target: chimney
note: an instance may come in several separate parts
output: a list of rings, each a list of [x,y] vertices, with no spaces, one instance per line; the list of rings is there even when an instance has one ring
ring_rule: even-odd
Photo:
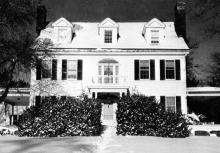
[[[177,4],[176,2],[174,13],[175,11],[175,20],[174,24],[175,26],[175,30],[177,34],[178,37],[183,37],[186,42],[186,3],[183,1],[179,0],[178,2],[177,0]]]
[[[42,5],[38,5],[37,8],[36,23],[36,29],[37,35],[39,35],[41,31],[42,30],[46,27],[47,21],[46,22],[47,15],[47,11],[46,7]]]

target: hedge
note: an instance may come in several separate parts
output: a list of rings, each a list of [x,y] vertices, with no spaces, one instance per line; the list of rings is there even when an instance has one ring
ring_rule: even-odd
[[[102,127],[100,119],[101,115],[101,104],[98,100],[90,99],[86,98],[82,99],[67,97],[66,99],[52,98],[48,98],[44,99],[42,103],[39,107],[33,106],[28,109],[24,112],[20,118],[19,123],[19,136],[31,136],[35,137],[37,136],[46,137],[69,136],[91,136],[100,135],[101,131],[102,131]]]
[[[190,133],[188,129],[188,124],[185,118],[181,113],[167,112],[163,109],[161,105],[156,101],[154,97],[147,97],[140,95],[132,95],[131,97],[127,96],[121,98],[118,103],[117,116],[117,134],[120,135],[133,135],[148,136],[171,137],[188,137]]]

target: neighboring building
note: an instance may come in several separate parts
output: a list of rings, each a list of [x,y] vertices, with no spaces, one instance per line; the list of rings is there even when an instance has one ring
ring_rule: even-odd
[[[189,48],[184,40],[185,33],[181,34],[181,30],[177,31],[174,29],[181,29],[180,22],[162,22],[155,18],[149,21],[139,22],[116,22],[108,18],[99,23],[81,22],[70,22],[63,17],[50,24],[43,30],[42,30],[38,39],[42,39],[49,38],[55,45],[51,48],[52,56],[45,61],[41,61],[45,68],[43,68],[39,65],[36,69],[31,71],[31,84],[30,105],[37,105],[44,96],[78,96],[85,92],[89,97],[98,98],[104,98],[109,96],[114,97],[119,97],[128,92],[132,93],[139,93],[148,96],[155,96],[157,100],[164,104],[165,110],[180,111],[187,114],[186,87],[186,57],[189,52]],[[112,108],[113,112],[106,111],[104,115],[112,117],[117,106],[115,104]],[[176,10],[181,13],[182,7]],[[103,109],[109,108],[104,105]],[[176,17],[179,16],[177,11]]]

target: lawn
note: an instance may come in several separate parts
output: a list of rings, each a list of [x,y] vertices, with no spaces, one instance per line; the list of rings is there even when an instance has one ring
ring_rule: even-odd
[[[107,138],[107,142],[105,139],[105,143],[100,143],[101,137],[76,137],[54,138],[21,138],[14,136],[0,136],[0,153],[96,153],[100,145],[104,145],[99,152],[104,153],[219,153],[220,149],[220,137],[201,137],[197,136],[185,138],[167,138],[151,137],[139,136],[141,137],[133,136],[111,136]]]

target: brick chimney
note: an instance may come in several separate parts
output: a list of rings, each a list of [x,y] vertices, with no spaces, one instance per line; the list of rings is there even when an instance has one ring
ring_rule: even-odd
[[[175,29],[178,37],[183,37],[186,42],[186,3],[183,1],[179,0],[178,2],[177,0],[177,4],[176,2],[174,13],[175,11],[175,20],[174,25],[175,23]]]
[[[36,22],[36,29],[37,35],[39,35],[41,31],[42,30],[46,27],[47,23],[46,19],[47,17],[47,11],[46,7],[42,5],[38,5],[37,7]]]

